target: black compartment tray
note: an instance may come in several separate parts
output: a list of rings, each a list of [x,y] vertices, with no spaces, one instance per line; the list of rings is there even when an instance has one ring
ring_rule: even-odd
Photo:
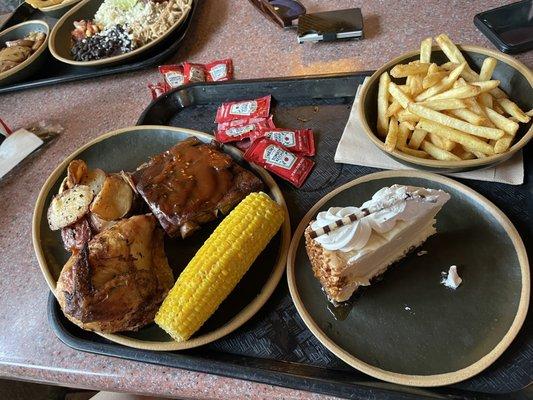
[[[43,65],[42,71],[23,81],[3,86],[0,82],[0,94],[68,82],[88,79],[144,69],[160,65],[176,53],[190,26],[199,2],[195,0],[187,17],[179,27],[167,38],[157,45],[125,64],[102,67],[79,67],[63,63],[55,59],[47,49],[46,54],[47,59]],[[45,20],[51,28],[59,20],[47,16],[42,12],[32,7],[26,3],[22,3],[19,7],[0,29],[1,30],[25,21],[35,19]]]
[[[348,366],[325,349],[305,326],[292,303],[285,280],[282,280],[272,297],[256,316],[239,329],[228,336],[204,347],[183,352],[165,353],[137,350],[111,343],[92,333],[81,330],[65,319],[51,295],[49,303],[50,324],[61,340],[71,347],[84,351],[233,377],[349,398],[398,399],[483,399],[487,398],[526,399],[533,394],[527,387],[533,379],[533,352],[532,317],[529,315],[522,330],[506,352],[486,371],[464,382],[448,387],[420,389],[385,383],[367,376]],[[296,189],[285,181],[277,179],[286,199],[293,228],[311,206],[329,191],[357,177],[376,171],[372,168],[334,163],[334,152],[348,118],[357,87],[369,73],[227,82],[222,84],[197,84],[176,89],[153,102],[140,117],[138,124],[156,124],[176,126],[210,132],[216,127],[213,121],[216,109],[223,100],[253,98],[272,93],[274,120],[278,126],[295,128],[306,127],[313,129],[317,140],[317,166],[301,189]],[[531,211],[531,157],[526,157],[526,184],[517,186],[468,180],[461,181],[486,196],[506,213],[520,232],[527,248],[533,248],[533,227]]]

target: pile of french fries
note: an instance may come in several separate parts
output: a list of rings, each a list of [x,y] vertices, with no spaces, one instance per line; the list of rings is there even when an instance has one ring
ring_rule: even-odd
[[[519,123],[528,123],[533,111],[525,113],[499,88],[500,81],[491,78],[498,61],[490,56],[485,59],[478,74],[471,69],[460,51],[447,35],[441,34],[434,39],[450,61],[440,66],[431,62],[432,37],[421,42],[420,60],[394,66],[389,73],[385,72],[380,76],[378,91],[377,110],[377,132],[384,141],[386,150],[390,152],[399,151],[415,157],[448,161],[454,161],[483,158],[508,151],[519,128]],[[391,80],[391,76],[397,81],[405,77],[405,84],[397,84]]]

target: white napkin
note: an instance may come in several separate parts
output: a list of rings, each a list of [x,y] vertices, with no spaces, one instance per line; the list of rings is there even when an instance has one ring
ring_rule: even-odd
[[[20,129],[7,137],[0,145],[0,179],[5,175],[26,157],[43,144],[43,140],[42,140],[34,134],[24,129]]]
[[[413,169],[394,160],[385,154],[379,149],[368,139],[361,126],[358,116],[359,93],[362,86],[367,82],[368,78],[366,78],[364,83],[359,86],[351,111],[348,121],[338,145],[334,159],[338,163],[352,164],[385,169]],[[514,185],[519,185],[523,183],[524,179],[524,172],[522,152],[520,151],[510,159],[494,167],[485,169],[461,173],[446,174],[452,177],[471,179],[504,183]]]

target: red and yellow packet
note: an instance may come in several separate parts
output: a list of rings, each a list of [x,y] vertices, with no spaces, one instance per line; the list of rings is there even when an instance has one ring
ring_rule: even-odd
[[[255,163],[263,167],[267,170],[290,182],[297,187],[301,187],[307,178],[314,166],[314,161],[305,157],[293,153],[283,148],[280,144],[265,137],[263,137],[253,142],[244,155],[244,157],[247,161]]]

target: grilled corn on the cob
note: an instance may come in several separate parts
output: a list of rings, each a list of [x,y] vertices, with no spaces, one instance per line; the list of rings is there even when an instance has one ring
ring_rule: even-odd
[[[234,288],[283,223],[284,215],[283,208],[264,193],[252,193],[245,198],[220,224],[202,246],[183,271],[161,306],[154,321],[177,341],[187,341],[213,313]]]

